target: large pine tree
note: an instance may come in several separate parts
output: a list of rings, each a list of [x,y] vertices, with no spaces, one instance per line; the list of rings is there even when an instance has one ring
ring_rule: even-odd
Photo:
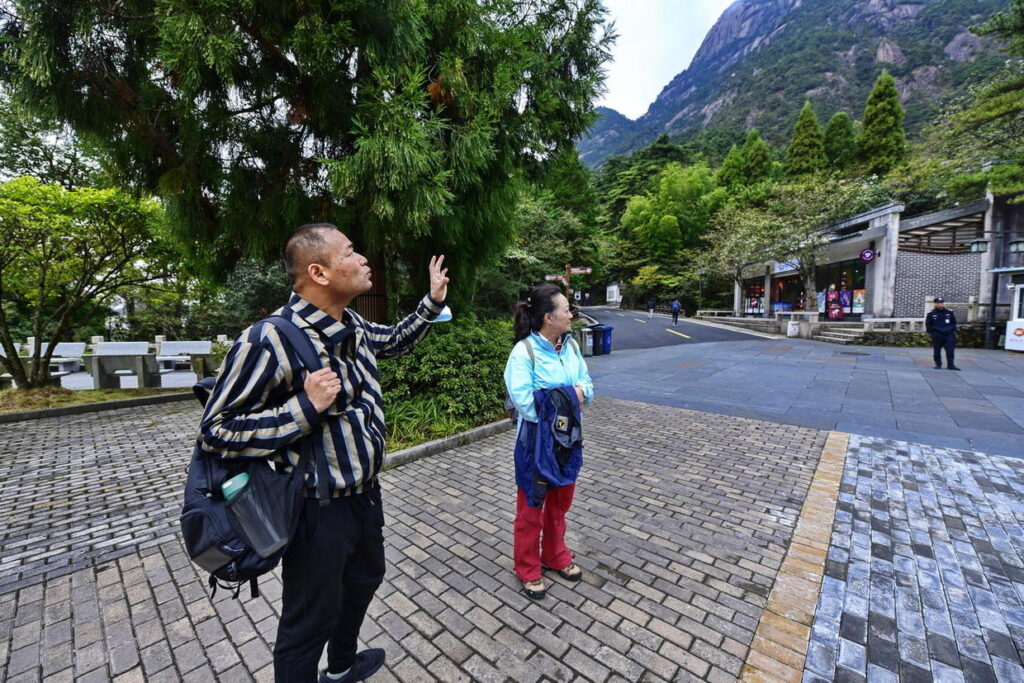
[[[824,135],[824,146],[826,155],[831,166],[837,170],[844,170],[856,161],[856,143],[852,120],[846,112],[837,112],[830,120],[826,127]]]
[[[822,131],[816,115],[809,101],[806,101],[800,112],[795,126],[792,140],[787,150],[785,169],[788,176],[796,176],[821,170],[827,165],[827,160],[824,147]]]
[[[453,275],[453,295],[465,295],[476,266],[502,250],[509,237],[519,175],[537,176],[551,153],[568,147],[593,123],[592,102],[599,90],[610,41],[600,0],[535,4],[517,1],[480,4],[474,0],[350,0],[342,2],[127,0],[113,4],[91,0],[27,1],[0,17],[5,85],[21,104],[68,124],[84,138],[101,143],[124,183],[166,199],[181,241],[198,254],[213,255],[210,271],[216,272],[243,254],[272,255],[295,225],[317,219],[337,223],[373,258],[375,270],[394,283],[402,264],[423,290],[428,253],[447,252]]]
[[[745,166],[745,174],[747,182],[756,182],[767,178],[771,172],[772,162],[770,148],[757,129],[753,129],[749,132],[742,150]]]
[[[867,170],[871,173],[883,175],[904,160],[907,152],[907,146],[903,124],[904,114],[894,78],[884,69],[878,77],[868,98],[863,117],[863,126],[858,145],[859,155]]]

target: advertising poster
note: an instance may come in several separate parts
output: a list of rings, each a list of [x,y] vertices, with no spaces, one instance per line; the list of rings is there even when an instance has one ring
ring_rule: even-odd
[[[817,305],[817,309],[820,313],[826,310],[826,291],[820,291],[816,293]]]
[[[834,290],[829,290],[826,295],[827,311],[828,318],[833,319],[841,319],[843,316],[843,310],[839,298],[839,292]]]
[[[852,291],[844,289],[839,291],[839,301],[844,313],[852,313]]]
[[[857,290],[853,290],[852,313],[855,314],[861,314],[865,312],[866,294],[866,289],[859,289]]]

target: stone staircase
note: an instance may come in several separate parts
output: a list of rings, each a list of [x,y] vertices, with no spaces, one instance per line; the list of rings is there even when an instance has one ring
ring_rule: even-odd
[[[736,327],[769,334],[779,335],[779,325],[777,321],[773,319],[723,316],[699,316],[698,319],[709,322]]]
[[[811,336],[812,340],[844,345],[848,344],[855,343],[863,336],[864,332],[863,325],[859,323],[822,323],[819,327],[817,333]]]

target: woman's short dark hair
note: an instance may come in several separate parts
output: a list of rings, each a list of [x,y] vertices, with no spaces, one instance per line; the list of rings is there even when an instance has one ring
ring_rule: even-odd
[[[542,284],[533,288],[525,301],[519,301],[516,305],[513,312],[514,334],[515,342],[527,337],[531,332],[540,330],[544,322],[544,315],[555,312],[555,305],[554,298],[565,293],[557,286],[552,284]]]

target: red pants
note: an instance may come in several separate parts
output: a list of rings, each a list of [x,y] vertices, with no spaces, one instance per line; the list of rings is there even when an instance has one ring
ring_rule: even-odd
[[[564,569],[573,563],[573,556],[564,543],[565,525],[565,515],[571,505],[575,488],[574,484],[548,490],[542,508],[532,508],[527,505],[524,490],[518,490],[513,545],[514,569],[519,579],[525,583],[541,578],[542,565],[554,569]]]

